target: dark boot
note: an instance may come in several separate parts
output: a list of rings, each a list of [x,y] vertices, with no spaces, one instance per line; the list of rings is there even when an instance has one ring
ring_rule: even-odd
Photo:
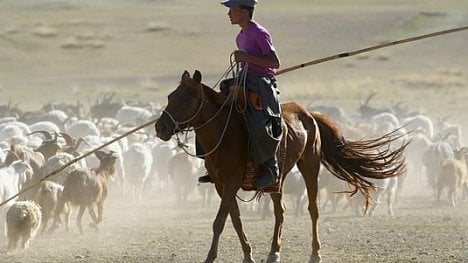
[[[254,185],[257,190],[261,190],[266,187],[275,185],[278,181],[279,177],[279,172],[278,163],[276,158],[272,158],[267,161],[264,164],[260,175],[257,179]]]
[[[198,178],[198,182],[201,183],[213,183],[213,180],[212,182],[211,178],[207,172],[206,174]]]

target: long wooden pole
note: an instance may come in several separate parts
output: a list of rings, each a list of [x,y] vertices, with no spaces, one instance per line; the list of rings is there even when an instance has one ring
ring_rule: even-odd
[[[291,71],[313,65],[336,59],[353,56],[359,54],[367,52],[374,50],[396,45],[410,42],[442,35],[461,31],[468,30],[468,26],[460,27],[442,31],[435,32],[418,36],[413,37],[399,40],[385,43],[365,48],[353,51],[338,54],[318,59],[298,65],[293,66],[283,69],[278,70],[276,74],[277,75],[283,74]]]

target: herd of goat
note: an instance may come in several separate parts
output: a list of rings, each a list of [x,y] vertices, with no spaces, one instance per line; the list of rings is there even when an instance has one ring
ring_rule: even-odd
[[[81,114],[80,105],[48,105],[38,112],[24,112],[10,105],[0,105],[0,199],[2,203],[24,190],[20,195],[8,201],[2,208],[8,240],[8,249],[15,249],[19,243],[25,249],[37,232],[51,233],[61,226],[68,230],[70,215],[73,207],[78,207],[77,226],[82,234],[82,216],[87,208],[92,220],[91,226],[97,233],[103,217],[104,203],[110,190],[130,197],[134,201],[141,200],[143,196],[155,191],[174,189],[176,202],[183,204],[197,187],[197,177],[204,173],[203,162],[179,150],[174,142],[163,142],[156,138],[152,126],[131,134],[97,151],[93,150],[140,125],[158,117],[162,108],[156,105],[128,104],[112,101],[113,95],[105,95],[92,106],[87,114]],[[309,106],[309,110],[321,112],[330,116],[340,126],[346,140],[357,140],[395,131],[401,136],[397,144],[410,142],[406,150],[407,172],[405,176],[375,181],[374,201],[368,209],[363,198],[358,193],[350,197],[342,192],[350,191],[347,185],[323,170],[319,179],[322,207],[329,207],[336,212],[340,199],[347,198],[346,205],[359,215],[364,215],[366,209],[371,216],[377,204],[385,197],[387,201],[389,214],[393,214],[393,200],[398,199],[407,177],[426,183],[436,203],[442,203],[441,196],[446,191],[450,206],[456,206],[462,199],[468,199],[467,148],[462,146],[461,125],[447,123],[447,119],[433,118],[417,110],[407,109],[398,104],[390,108],[376,108],[369,105],[373,94],[358,107],[356,113],[348,114],[338,107],[318,106]],[[296,216],[302,213],[305,188],[299,172],[293,169],[285,183],[284,194],[293,196]],[[198,186],[203,198],[202,204],[209,204],[215,190],[211,184]],[[268,199],[264,197],[264,214],[268,209]],[[75,159],[92,151],[95,153],[79,160]]]

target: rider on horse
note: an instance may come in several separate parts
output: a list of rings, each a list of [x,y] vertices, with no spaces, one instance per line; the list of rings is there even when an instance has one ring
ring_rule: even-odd
[[[282,135],[281,124],[281,108],[279,102],[279,92],[275,77],[276,70],[280,65],[280,61],[277,55],[269,31],[252,19],[256,0],[227,0],[220,3],[229,8],[228,15],[232,24],[240,25],[241,29],[236,38],[237,50],[233,52],[234,60],[240,64],[241,69],[236,79],[227,79],[220,84],[221,92],[228,92],[229,87],[236,82],[245,85],[245,93],[248,98],[252,93],[257,99],[246,98],[246,107],[245,116],[249,137],[250,149],[254,163],[260,167],[260,174],[254,184],[257,190],[276,184],[279,179],[279,169],[276,154]],[[210,182],[209,174],[200,178],[199,182]]]

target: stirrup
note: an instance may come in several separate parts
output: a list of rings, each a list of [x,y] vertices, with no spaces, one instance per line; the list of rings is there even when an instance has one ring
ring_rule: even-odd
[[[205,175],[198,178],[198,182],[201,183],[213,183],[213,181],[212,181],[210,176],[207,174],[205,174]]]

